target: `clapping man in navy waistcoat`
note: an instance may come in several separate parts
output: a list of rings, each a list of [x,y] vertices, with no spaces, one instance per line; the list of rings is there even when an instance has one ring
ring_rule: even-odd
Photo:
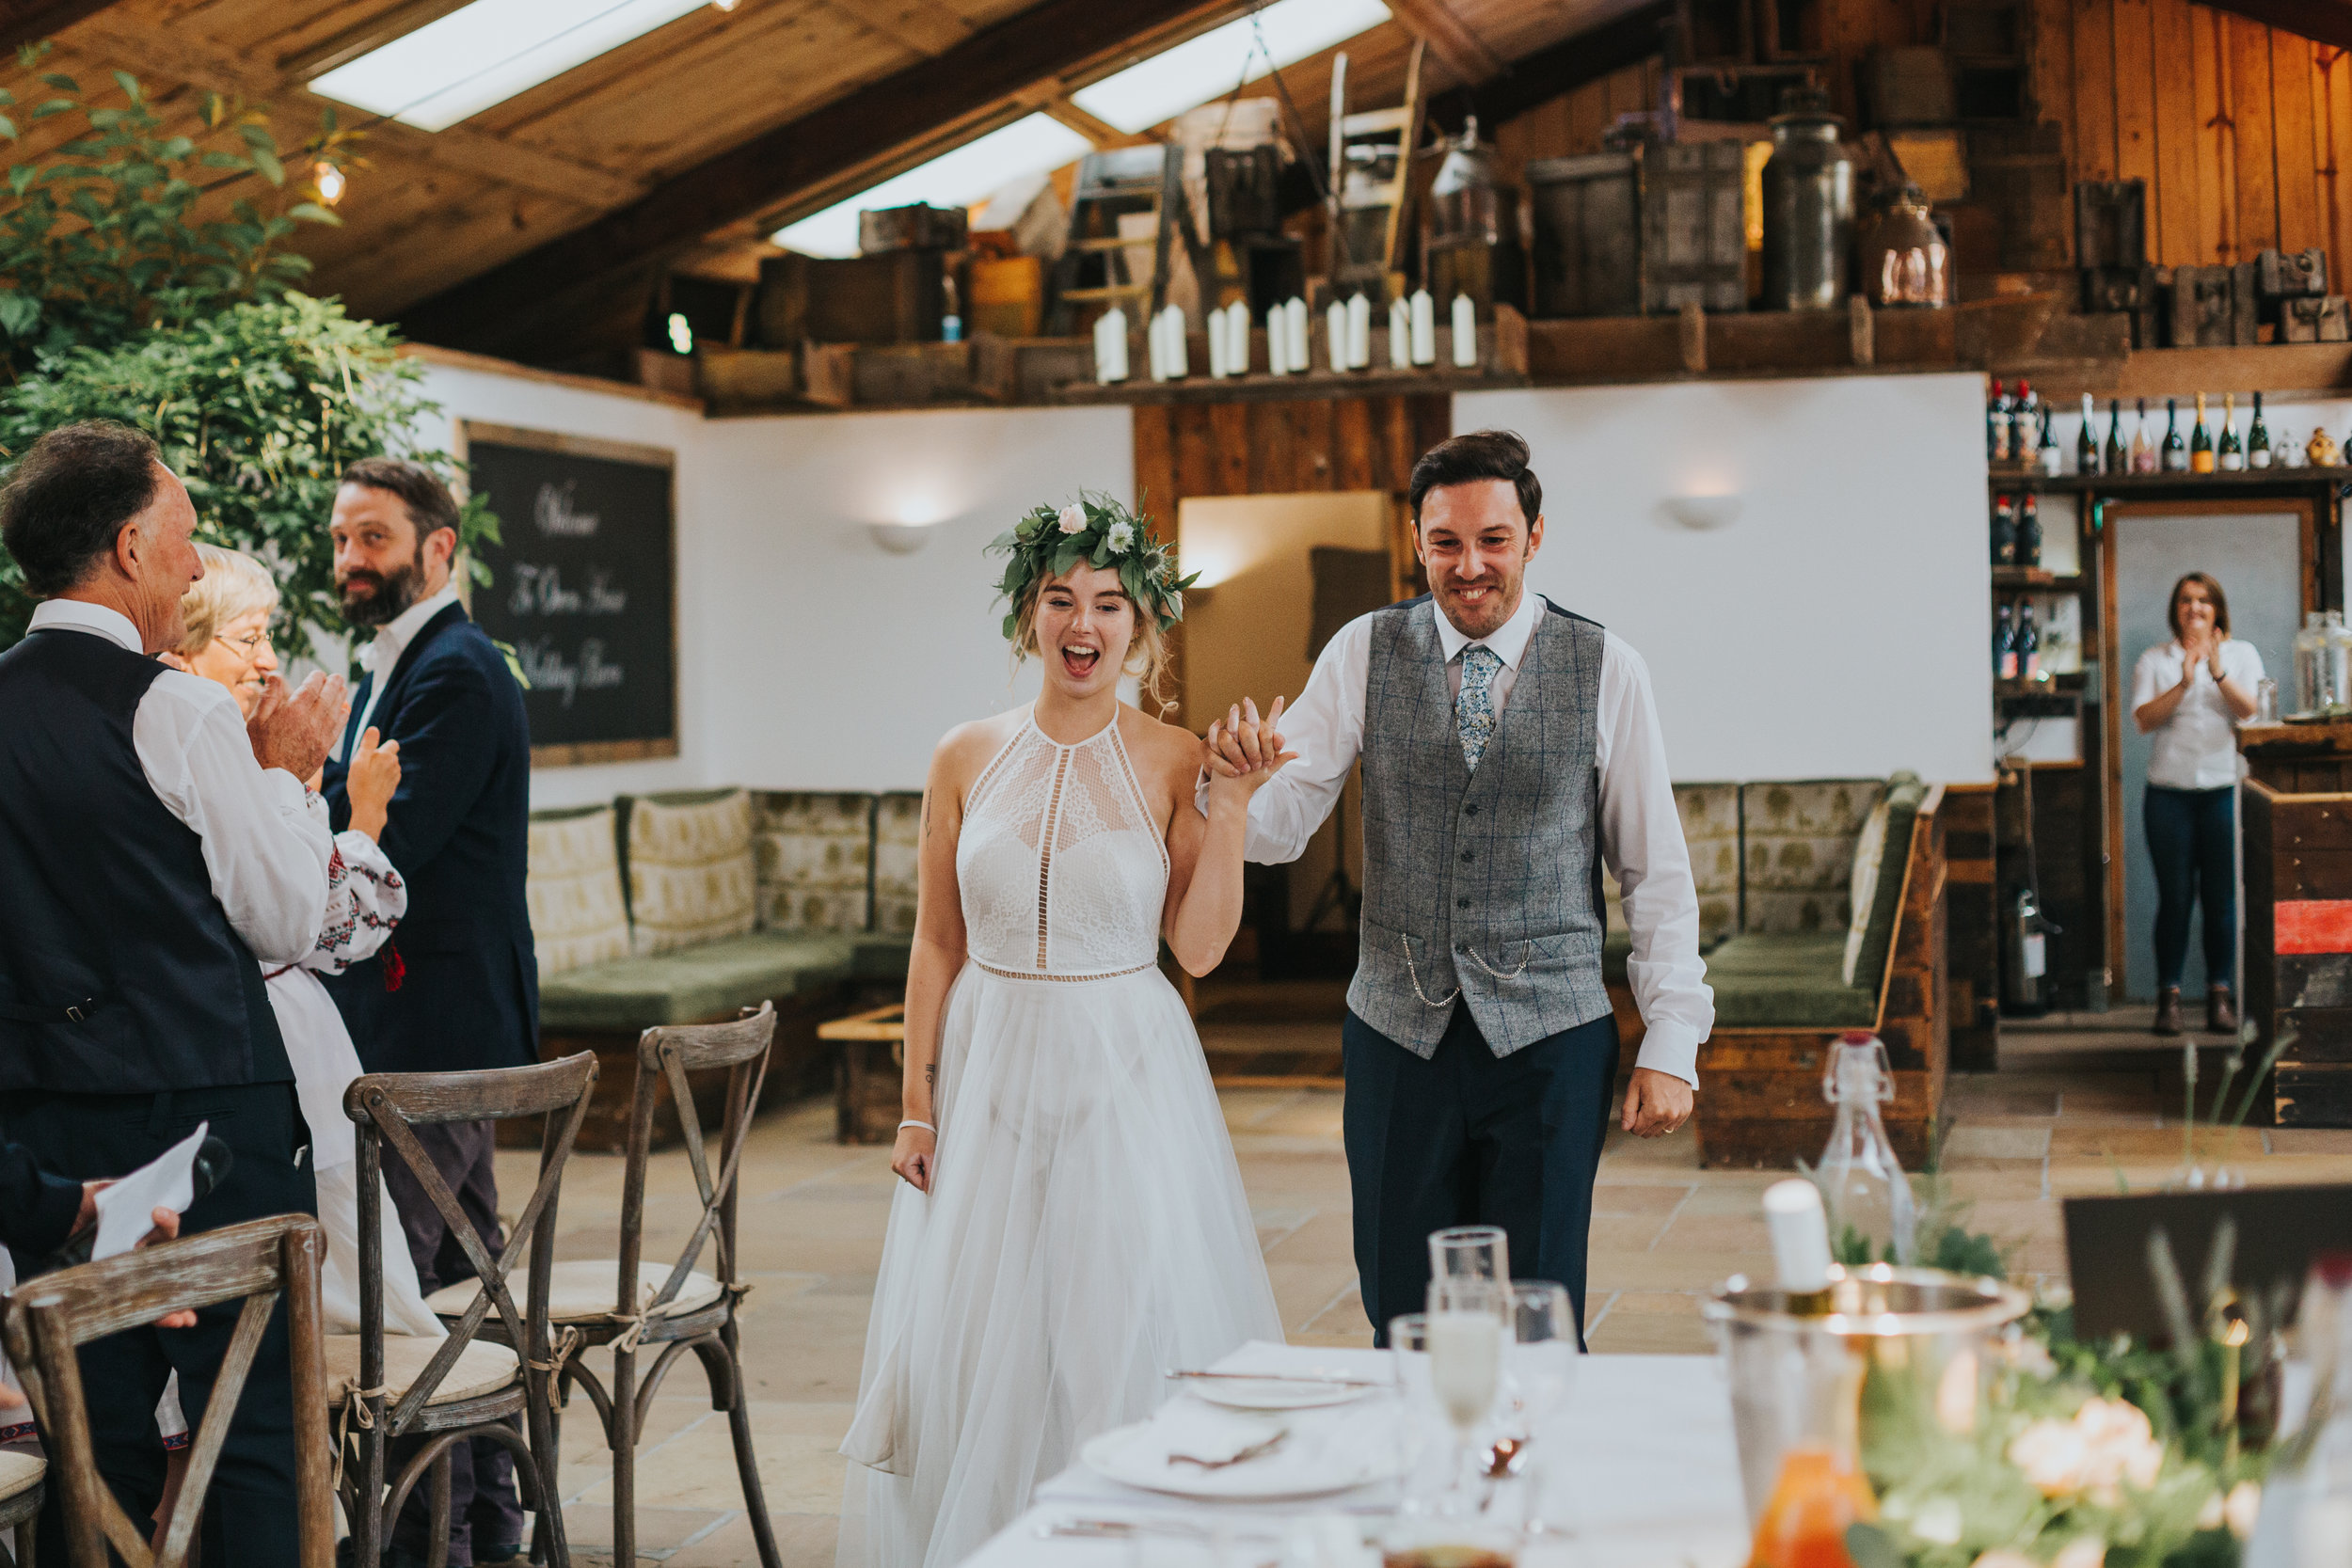
[[[1543,544],[1542,493],[1522,437],[1486,430],[1448,439],[1419,458],[1409,482],[1416,546],[1432,592],[1351,621],[1322,651],[1305,690],[1280,721],[1281,742],[1298,755],[1250,800],[1246,857],[1269,864],[1296,860],[1361,758],[1364,884],[1359,962],[1343,1027],[1345,1135],[1362,1303],[1381,1344],[1391,1318],[1423,1309],[1431,1231],[1467,1224],[1502,1227],[1515,1275],[1565,1284],[1581,1331],[1592,1187],[1608,1123],[1620,1044],[1602,974],[1604,863],[1618,878],[1632,942],[1628,978],[1647,1030],[1617,1119],[1637,1136],[1673,1133],[1692,1113],[1696,1053],[1714,1018],[1698,947],[1698,905],[1645,664],[1619,637],[1525,589],[1525,567]],[[1253,768],[1264,738],[1253,706],[1245,722],[1213,726],[1209,743]]]
[[[420,464],[381,456],[351,464],[342,476],[331,514],[335,578],[346,621],[374,632],[358,650],[367,671],[354,696],[342,743],[325,769],[325,790],[339,830],[349,817],[345,759],[367,726],[400,743],[403,773],[379,842],[409,887],[409,908],[392,944],[326,983],[369,1071],[450,1071],[518,1066],[537,1059],[536,964],[525,897],[531,747],[519,687],[497,646],[469,618],[452,581],[459,512],[449,488]],[[452,1564],[512,1561],[523,1549],[522,1517],[506,1449],[480,1440],[453,1449]],[[492,1123],[418,1127],[415,1132],[490,1256],[501,1252]],[[425,1291],[473,1277],[475,1272],[415,1176],[395,1157],[383,1169]],[[429,1517],[421,1487],[394,1530],[394,1561],[429,1560]]]
[[[321,765],[346,706],[342,680],[317,673],[292,698],[275,674],[249,723],[226,689],[154,659],[183,641],[182,595],[204,570],[191,542],[197,514],[148,437],[119,426],[87,422],[54,430],[31,445],[0,492],[0,538],[40,602],[24,638],[0,657],[0,1135],[65,1178],[112,1177],[136,1169],[205,1122],[234,1152],[227,1176],[185,1212],[189,1233],[316,1207],[305,1125],[261,965],[297,962],[316,942],[326,902],[331,838],[309,815],[303,784]],[[233,1303],[200,1313],[193,1328],[143,1327],[94,1341],[79,1356],[98,1466],[132,1521],[151,1517],[164,1489],[165,1461],[154,1408],[174,1370],[190,1422],[201,1423],[240,1312]],[[281,1303],[254,1358],[208,1494],[201,1542],[208,1563],[294,1567],[298,1563],[291,1367]],[[57,1487],[39,1526],[42,1560],[67,1561]],[[38,1272],[46,1249],[19,1247],[19,1273]]]

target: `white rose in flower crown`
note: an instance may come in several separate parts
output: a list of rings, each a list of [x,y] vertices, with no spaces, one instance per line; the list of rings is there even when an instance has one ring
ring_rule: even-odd
[[[1058,515],[1058,531],[1065,535],[1073,535],[1084,531],[1089,524],[1083,508],[1076,502],[1064,507]]]
[[[1124,552],[1130,547],[1134,540],[1134,527],[1126,522],[1120,522],[1112,526],[1107,534],[1107,542],[1113,552]]]
[[[1947,1496],[1937,1496],[1921,1504],[1908,1525],[1912,1532],[1920,1539],[1940,1545],[1954,1545],[1962,1537],[1964,1522],[1961,1505],[1957,1498]]]

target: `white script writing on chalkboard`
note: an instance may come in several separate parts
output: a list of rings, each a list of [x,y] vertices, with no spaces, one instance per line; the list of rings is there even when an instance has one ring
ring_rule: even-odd
[[[561,484],[543,483],[538,486],[534,505],[534,518],[541,534],[561,537],[592,537],[599,531],[598,514],[576,510],[573,500],[574,483],[566,481]]]
[[[564,586],[561,566],[515,562],[509,564],[515,586],[508,601],[511,613],[518,616],[580,614],[596,615],[619,615],[628,606],[628,591],[613,585],[610,574],[601,568],[593,570],[585,592]]]
[[[621,687],[627,674],[623,666],[606,661],[604,642],[597,639],[587,639],[580,645],[577,662],[545,638],[517,644],[516,654],[533,690],[560,690],[564,708],[570,708],[580,692]]]

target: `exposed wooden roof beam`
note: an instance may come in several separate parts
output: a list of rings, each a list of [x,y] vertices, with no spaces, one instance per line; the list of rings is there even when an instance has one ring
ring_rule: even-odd
[[[371,119],[358,110],[333,104],[343,123],[365,125],[369,135],[362,150],[380,150],[466,172],[597,210],[622,205],[643,193],[644,182],[459,124],[433,134],[389,119]],[[79,24],[62,42],[149,81],[186,83],[201,89],[265,101],[316,116],[330,104],[265,63],[248,59],[229,46],[179,26],[165,28],[99,17]]]
[[[464,7],[470,0],[406,0],[310,46],[279,57],[276,65],[284,78],[304,83],[361,56]]]
[[[1089,113],[1068,97],[1057,95],[1039,104],[1040,111],[1070,129],[1088,138],[1098,150],[1144,145],[1153,141],[1152,137],[1125,132]]]
[[[2203,0],[2216,8],[2230,11],[2275,28],[2341,49],[2352,49],[2352,6],[2342,0]]]
[[[1465,116],[1474,113],[1488,129],[1560,95],[1660,54],[1676,11],[1675,0],[1650,0],[1636,9],[1513,62],[1508,74],[1479,86],[1455,87],[1432,96],[1427,106],[1428,119],[1451,132],[1459,130]]]
[[[1057,96],[1124,65],[1139,49],[1155,50],[1227,17],[1241,7],[1233,0],[1045,0],[940,54],[857,89],[667,180],[644,198],[403,312],[402,325],[415,338],[460,347],[492,349],[521,337],[575,292],[658,261],[725,225],[808,199],[803,194],[850,177],[882,179],[919,159],[921,147],[956,143],[1025,112],[1024,95]]]
[[[978,29],[965,18],[932,0],[823,0],[828,7],[926,56],[940,55],[968,40]]]
[[[40,40],[106,8],[114,0],[0,0],[0,48],[12,49],[20,45]]]
[[[1510,71],[1510,65],[1495,53],[1462,21],[1446,0],[1386,0],[1391,12],[1411,31],[1427,41],[1430,50],[1464,83],[1476,84]]]

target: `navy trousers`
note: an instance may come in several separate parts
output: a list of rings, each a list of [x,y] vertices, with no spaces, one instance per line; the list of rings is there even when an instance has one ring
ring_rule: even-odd
[[[1354,1242],[1364,1307],[1382,1346],[1391,1317],[1423,1310],[1431,1271],[1426,1238],[1437,1229],[1466,1225],[1497,1225],[1506,1229],[1514,1276],[1554,1281],[1567,1287],[1581,1338],[1593,1183],[1606,1131],[1619,1051],[1615,1020],[1608,1015],[1497,1058],[1467,1009],[1457,1005],[1432,1058],[1424,1060],[1349,1014],[1343,1024],[1344,1137],[1354,1204]]]
[[[2208,983],[2227,987],[2233,984],[2236,939],[2234,787],[2185,790],[2149,784],[2143,800],[2143,823],[2158,885],[2158,907],[2153,932],[2159,988],[2179,988],[2185,965],[2193,909],[2202,904],[2202,942]]]

